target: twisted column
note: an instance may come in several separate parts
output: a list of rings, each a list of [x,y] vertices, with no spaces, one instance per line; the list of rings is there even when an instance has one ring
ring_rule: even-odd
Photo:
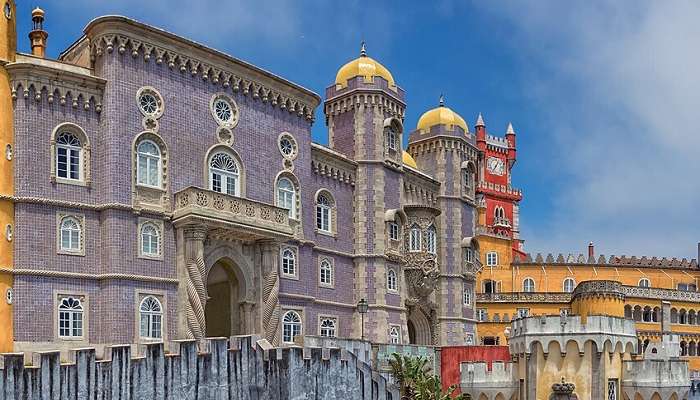
[[[206,266],[204,260],[204,241],[206,237],[206,227],[200,226],[189,226],[184,229],[184,233],[186,244],[186,266],[187,278],[186,283],[187,301],[185,309],[187,328],[187,338],[200,339],[205,338],[206,332],[205,307],[207,297],[207,292],[206,285],[204,281],[206,274]]]
[[[262,291],[262,321],[264,332],[264,337],[273,345],[278,345],[280,341],[280,332],[279,328],[281,309],[279,302],[279,270],[278,266],[279,252],[279,244],[271,241],[266,241],[261,243],[263,280]]]

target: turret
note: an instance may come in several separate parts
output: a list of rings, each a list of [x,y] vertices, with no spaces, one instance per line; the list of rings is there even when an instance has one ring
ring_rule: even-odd
[[[516,160],[516,135],[512,123],[509,123],[507,129],[505,137],[508,144],[508,156],[509,166],[512,167]]]
[[[484,151],[486,148],[486,132],[484,120],[481,113],[479,113],[477,119],[475,126],[476,135],[477,141],[477,147],[480,151]]]
[[[44,58],[46,49],[48,34],[43,28],[44,17],[45,13],[41,8],[37,7],[32,12],[33,30],[29,33],[30,45],[31,43],[32,54],[37,57]]]

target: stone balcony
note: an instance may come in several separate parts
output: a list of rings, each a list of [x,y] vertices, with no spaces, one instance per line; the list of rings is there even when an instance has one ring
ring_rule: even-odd
[[[202,223],[214,229],[219,228],[226,231],[235,231],[239,235],[244,235],[251,239],[271,237],[276,238],[291,237],[295,230],[296,221],[290,220],[287,209],[252,200],[194,187],[188,187],[175,194],[175,206],[173,214],[173,222],[177,225],[192,223]]]

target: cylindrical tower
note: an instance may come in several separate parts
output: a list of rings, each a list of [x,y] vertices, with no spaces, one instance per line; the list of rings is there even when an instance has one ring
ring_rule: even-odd
[[[3,1],[3,14],[0,18],[0,145],[2,149],[2,156],[0,160],[0,226],[2,230],[2,237],[0,241],[0,269],[5,272],[0,272],[0,292],[4,298],[0,302],[0,352],[8,352],[13,350],[13,318],[11,305],[13,277],[6,271],[13,268],[14,205],[12,198],[14,194],[14,170],[13,166],[14,142],[13,111],[13,102],[11,96],[11,86],[9,74],[5,68],[6,64],[15,61],[16,47],[16,22],[15,13],[16,9],[14,0]]]
[[[625,296],[623,292],[621,283],[616,281],[600,280],[588,281],[580,282],[573,292],[571,304],[573,315],[580,315],[584,324],[588,315],[604,315],[624,318],[624,308]]]

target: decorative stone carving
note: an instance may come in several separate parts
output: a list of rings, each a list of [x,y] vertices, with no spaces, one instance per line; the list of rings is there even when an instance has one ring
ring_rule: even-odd
[[[552,385],[552,393],[549,397],[549,400],[578,400],[578,396],[572,392],[575,390],[575,386],[573,383],[569,383],[565,382],[565,378],[561,376],[561,382]]]
[[[408,253],[405,257],[406,266],[404,272],[405,277],[410,298],[419,299],[426,299],[435,289],[437,285],[439,274],[439,270],[437,260],[435,255],[423,252],[418,253]]]
[[[262,297],[263,305],[263,317],[262,321],[265,338],[274,345],[279,345],[280,341],[280,331],[279,327],[281,314],[281,307],[279,301],[279,270],[278,266],[279,252],[279,244],[272,241],[265,241],[261,243],[262,255],[263,279]]]
[[[204,242],[207,231],[205,226],[200,225],[186,226],[184,230],[185,244],[185,251],[187,275],[186,285],[187,297],[186,312],[187,332],[187,337],[194,339],[203,339],[206,333],[205,306],[207,299],[207,291],[205,283],[206,271],[206,266],[204,260]]]

